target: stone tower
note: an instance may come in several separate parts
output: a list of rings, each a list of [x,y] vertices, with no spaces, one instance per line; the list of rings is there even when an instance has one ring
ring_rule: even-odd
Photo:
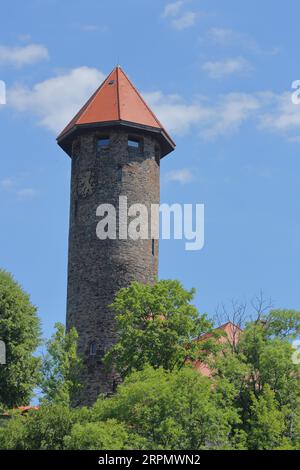
[[[83,380],[84,384],[84,393],[78,404],[92,404],[100,393],[109,393],[114,390],[117,379],[114,373],[108,373],[103,366],[103,356],[114,342],[116,337],[113,313],[108,307],[119,289],[127,286],[134,280],[144,283],[152,283],[156,279],[158,268],[158,240],[150,239],[120,239],[118,227],[116,239],[99,239],[96,234],[96,229],[99,219],[96,214],[97,207],[101,204],[112,204],[118,210],[120,196],[126,196],[128,207],[136,203],[141,203],[150,208],[151,204],[159,204],[160,192],[160,159],[172,151],[175,145],[163,127],[120,67],[116,67],[57,138],[58,143],[72,159],[68,269],[67,316],[67,330],[74,325],[79,335],[78,349],[84,360]]]

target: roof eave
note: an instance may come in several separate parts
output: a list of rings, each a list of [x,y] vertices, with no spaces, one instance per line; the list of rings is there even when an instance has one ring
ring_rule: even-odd
[[[103,129],[107,128],[116,127],[120,127],[129,129],[133,129],[140,132],[142,131],[148,133],[157,135],[160,141],[161,145],[162,153],[161,158],[165,157],[166,155],[170,153],[174,150],[176,145],[166,131],[162,128],[158,128],[127,121],[120,120],[116,121],[99,122],[84,124],[77,124],[75,125],[65,133],[61,134],[57,137],[57,142],[60,147],[71,157],[71,148],[72,140],[76,133],[84,132],[86,130],[101,128]]]

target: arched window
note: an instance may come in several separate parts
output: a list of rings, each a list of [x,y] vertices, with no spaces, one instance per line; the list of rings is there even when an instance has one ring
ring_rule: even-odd
[[[95,356],[97,351],[97,347],[95,342],[92,342],[90,345],[89,352],[90,356]]]

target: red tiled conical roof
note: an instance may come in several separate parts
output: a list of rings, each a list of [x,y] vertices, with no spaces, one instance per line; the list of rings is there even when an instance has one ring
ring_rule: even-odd
[[[91,97],[60,134],[57,139],[60,145],[64,138],[68,136],[73,130],[91,125],[102,125],[125,124],[130,127],[131,123],[135,126],[141,126],[147,130],[159,132],[168,143],[169,149],[165,153],[169,153],[176,146],[160,122],[142,98],[140,94],[121,68],[117,65]]]

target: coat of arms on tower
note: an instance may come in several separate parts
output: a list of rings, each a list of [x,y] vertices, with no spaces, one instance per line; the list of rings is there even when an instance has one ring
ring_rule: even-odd
[[[88,170],[81,174],[78,181],[78,194],[81,196],[86,197],[92,194],[94,190],[95,186],[95,178],[92,170]]]

